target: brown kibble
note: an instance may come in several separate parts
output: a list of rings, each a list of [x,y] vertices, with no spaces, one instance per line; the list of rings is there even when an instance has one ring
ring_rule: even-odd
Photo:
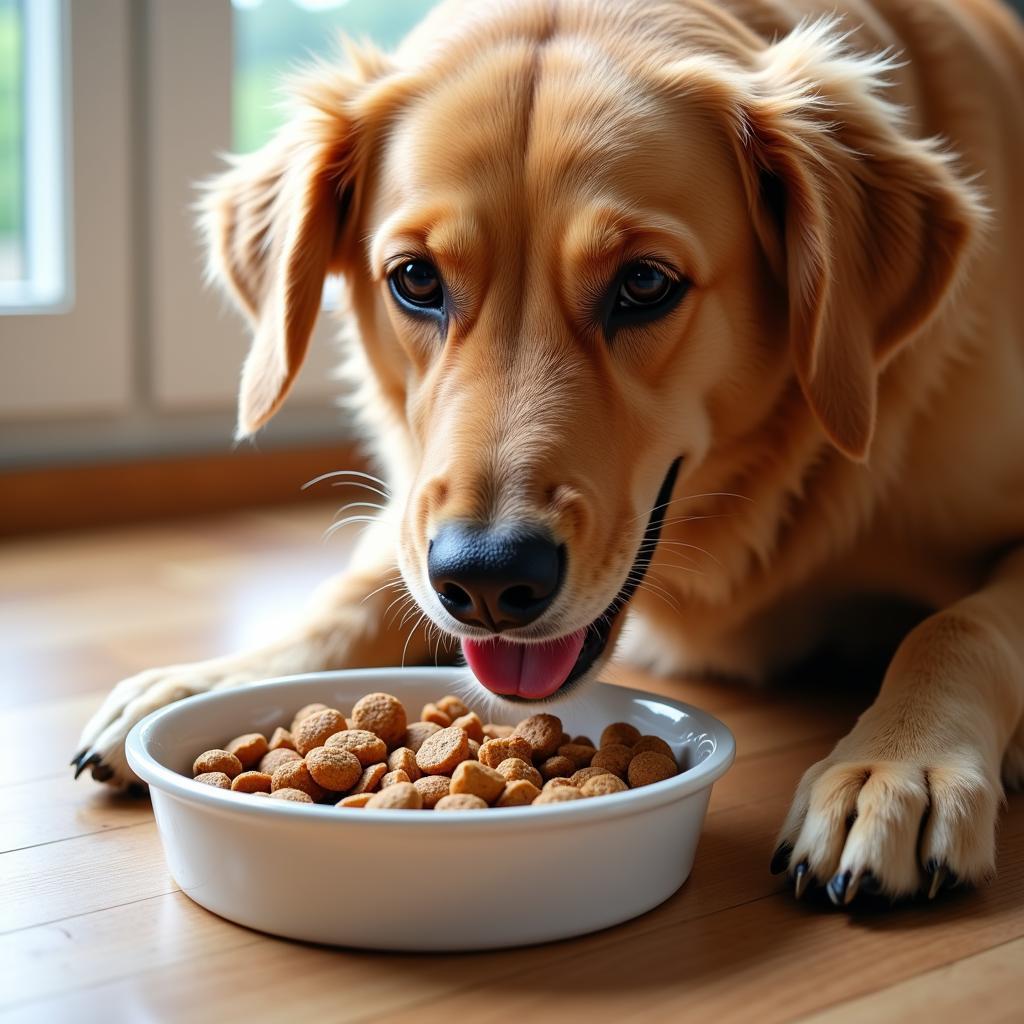
[[[469,758],[473,760],[479,760],[479,751],[481,744],[471,738],[468,740]]]
[[[496,770],[473,760],[468,760],[459,764],[452,775],[450,793],[454,795],[463,794],[473,794],[489,804],[498,799],[506,785],[506,778]]]
[[[571,743],[575,745],[588,746],[596,748],[596,745],[591,738],[585,735],[579,735],[571,738]]]
[[[476,741],[478,744],[483,742],[484,738],[482,721],[475,712],[470,712],[457,718],[453,718],[452,723],[453,727],[461,728],[466,732],[469,739]]]
[[[570,785],[566,785],[549,789],[545,788],[533,802],[534,806],[546,804],[551,804],[571,801],[581,799],[582,797],[581,791]]]
[[[569,743],[559,747],[557,752],[559,756],[565,757],[573,761],[577,769],[587,767],[596,753],[596,749],[591,746]]]
[[[226,790],[230,790],[232,786],[232,781],[227,774],[221,771],[213,771],[200,773],[194,776],[193,781],[212,787]]]
[[[282,789],[295,789],[303,791],[315,802],[324,799],[327,793],[313,778],[305,762],[300,760],[286,762],[276,769],[272,776],[272,794]]]
[[[289,730],[294,734],[299,723],[306,717],[312,714],[320,711],[327,710],[327,706],[321,703],[311,703],[299,709],[294,716]]]
[[[440,728],[448,728],[452,723],[451,716],[444,712],[435,704],[431,702],[424,705],[421,712],[420,721],[437,725]]]
[[[568,778],[560,776],[552,778],[545,782],[542,788],[542,791],[548,791],[555,788],[568,787],[576,788]]]
[[[416,753],[427,739],[441,730],[442,726],[432,722],[411,722],[407,728],[404,740],[404,745]]]
[[[371,693],[359,699],[354,706],[352,714],[353,728],[364,729],[374,733],[382,739],[389,749],[402,745],[407,727],[407,715],[404,706],[398,698],[386,693]]]
[[[478,760],[487,766],[496,768],[502,761],[512,758],[517,758],[528,763],[532,761],[533,751],[528,740],[515,734],[508,737],[488,740],[481,744],[478,754]]]
[[[354,755],[363,767],[380,762],[385,761],[387,757],[387,747],[383,740],[372,732],[362,729],[348,729],[334,734],[327,739],[325,746],[335,748],[345,749]]]
[[[421,809],[423,805],[422,796],[413,784],[406,782],[389,786],[372,795],[370,799],[365,806],[369,808],[384,809]]]
[[[436,702],[436,706],[450,718],[454,725],[457,718],[470,714],[470,708],[459,698],[453,695],[446,695]]]
[[[421,795],[424,809],[433,809],[438,801],[450,793],[450,779],[442,774],[437,776],[424,776],[414,782],[414,785]]]
[[[607,768],[592,765],[578,770],[569,778],[574,786],[580,787],[591,778],[604,774],[611,774]]]
[[[563,777],[567,778],[573,774],[577,769],[576,763],[569,758],[556,755],[545,760],[539,765],[539,769],[543,777],[548,780],[558,777]]]
[[[295,750],[295,745],[294,738],[289,730],[279,727],[274,730],[268,745],[269,750],[286,749]]]
[[[279,766],[290,761],[301,760],[301,756],[293,749],[285,747],[281,747],[269,751],[260,761],[258,766],[258,770],[264,773],[272,775]]]
[[[592,777],[583,784],[579,791],[584,797],[593,797],[628,791],[628,787],[621,779],[614,775],[608,774],[603,774]]]
[[[675,760],[657,751],[648,750],[635,755],[628,765],[628,782],[631,787],[637,788],[663,781],[676,775],[678,771]]]
[[[452,794],[443,797],[436,803],[434,809],[440,811],[486,810],[488,805],[482,798],[471,794]]]
[[[341,808],[358,808],[365,807],[373,795],[367,792],[351,794],[342,798],[335,806]]]
[[[293,731],[296,750],[303,755],[314,748],[324,746],[329,737],[347,728],[346,720],[337,709],[327,708],[305,716]]]
[[[310,795],[302,790],[291,788],[284,788],[273,791],[270,795],[271,798],[281,800],[304,803],[312,803],[314,802]]]
[[[383,789],[398,784],[410,783],[411,781],[408,775],[404,770],[399,769],[387,772],[381,779],[379,788]]]
[[[253,797],[268,798],[272,795],[270,792],[258,791],[251,794]]]
[[[229,780],[241,773],[243,769],[241,762],[234,754],[222,749],[212,749],[204,752],[197,757],[193,764],[193,776],[220,772],[228,776]]]
[[[543,785],[544,780],[540,772],[531,764],[519,758],[508,758],[500,763],[496,769],[508,782],[520,780],[528,781],[538,789]]]
[[[562,740],[563,729],[561,720],[557,717],[549,714],[537,714],[523,720],[515,727],[514,734],[527,740],[531,747],[534,760],[544,760],[554,755]]]
[[[325,789],[334,792],[343,792],[352,788],[361,777],[362,767],[358,759],[351,751],[337,747],[322,746],[314,748],[306,754],[305,763],[313,780]]]
[[[350,795],[358,795],[364,793],[369,793],[376,790],[384,776],[388,771],[388,765],[382,762],[374,765],[367,766],[363,771],[358,781],[352,788]]]
[[[645,735],[633,746],[632,750],[634,757],[642,753],[650,751],[662,754],[670,759],[675,764],[675,757],[671,747],[667,742],[659,737],[650,735]]]
[[[246,771],[235,777],[230,787],[234,791],[250,794],[263,792],[270,793],[272,788],[272,779],[269,774],[259,771]]]
[[[533,803],[542,791],[531,782],[525,779],[517,779],[508,783],[494,806],[499,807],[524,806]]]
[[[411,781],[414,782],[421,777],[422,773],[416,763],[415,753],[409,747],[398,747],[387,757],[387,766],[390,771],[403,770]]]
[[[226,749],[237,757],[241,764],[244,772],[253,769],[269,750],[269,745],[265,736],[259,733],[250,733],[236,737],[227,744]]]
[[[632,758],[632,752],[631,748],[621,744],[609,744],[600,748],[591,761],[591,767],[603,767],[612,774],[625,779],[629,763]]]
[[[427,775],[450,774],[455,770],[456,766],[468,758],[469,751],[467,735],[461,728],[449,727],[441,730],[428,738],[416,753],[417,767]]]
[[[602,731],[599,744],[600,749],[615,744],[619,744],[632,748],[641,738],[641,732],[631,724],[619,721],[608,726]]]
[[[513,726],[491,723],[485,723],[482,728],[485,739],[492,739],[505,738],[512,735],[514,728]]]

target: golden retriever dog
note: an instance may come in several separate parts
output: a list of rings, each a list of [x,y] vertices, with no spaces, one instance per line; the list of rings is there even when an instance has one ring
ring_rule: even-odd
[[[387,607],[403,592],[442,646],[459,647],[480,686],[510,700],[550,702],[596,677],[618,643],[619,654],[666,673],[772,676],[826,642],[865,632],[863,612],[898,600],[930,609],[900,640],[876,699],[828,757],[807,769],[781,831],[774,867],[848,905],[859,889],[898,898],[989,878],[1002,788],[1024,778],[1024,30],[997,0],[845,0],[841,18],[825,0],[454,0],[437,8],[391,57],[362,46],[342,65],[319,64],[294,83],[291,119],[261,151],[237,159],[206,191],[203,220],[213,269],[251,322],[254,340],[241,379],[239,436],[250,437],[277,411],[301,367],[328,274],[347,283],[346,367],[366,436],[382,473],[383,511],[362,536],[349,570],[322,590],[302,629],[259,651],[145,672],[120,684],[86,728],[76,766],[116,785],[134,781],[121,747],[128,728],[151,709],[189,694],[273,675],[434,659],[427,633],[388,625]]]

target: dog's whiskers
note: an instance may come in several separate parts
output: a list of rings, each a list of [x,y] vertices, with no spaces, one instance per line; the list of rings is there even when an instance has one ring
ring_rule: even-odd
[[[387,482],[371,474],[361,471],[349,469],[328,472],[320,475],[302,485],[302,490],[307,489],[325,480],[340,477],[352,477],[366,480],[378,485],[386,491],[389,498],[390,496],[390,489]]]
[[[667,507],[673,504],[680,502],[705,498],[724,497],[735,498],[753,503],[753,500],[747,496],[732,492],[704,492],[706,493],[686,495],[673,498],[666,502],[656,505],[646,512],[640,513],[632,518],[629,522],[634,522],[639,519],[644,518],[648,518],[656,511]]]

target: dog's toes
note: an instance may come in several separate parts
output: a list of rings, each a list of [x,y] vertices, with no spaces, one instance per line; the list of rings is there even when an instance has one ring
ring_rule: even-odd
[[[795,841],[783,840],[772,859],[772,870],[783,871],[790,865],[795,897],[800,898],[813,885],[823,887],[834,906],[848,907],[860,896],[882,896],[894,901],[923,895],[931,899],[960,882],[975,884],[991,876],[994,857],[994,831],[1001,790],[978,766],[964,763],[927,769],[912,762],[877,761],[860,763],[849,761],[816,766],[812,781],[801,801],[802,814]]]

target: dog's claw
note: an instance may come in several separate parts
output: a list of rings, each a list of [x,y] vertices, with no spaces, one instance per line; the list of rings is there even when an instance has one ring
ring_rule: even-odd
[[[851,886],[853,879],[852,872],[848,870],[837,874],[827,884],[827,891],[830,899],[833,904],[840,907],[848,905],[856,893],[856,882]]]
[[[77,754],[73,756],[69,764],[73,766],[77,767],[78,765],[86,755],[88,751],[88,748],[84,748],[77,753]]]
[[[787,842],[783,842],[777,848],[772,857],[770,864],[770,872],[774,875],[781,874],[787,870],[793,850],[793,845]]]
[[[95,765],[99,765],[101,761],[101,756],[97,753],[90,754],[86,750],[74,763],[76,767],[74,778],[77,779],[86,769]]]
[[[948,868],[944,865],[939,865],[932,873],[928,893],[928,899],[933,900],[944,886],[948,879],[950,874]]]
[[[794,895],[797,900],[801,899],[809,884],[811,879],[808,868],[807,862],[801,862],[796,868],[794,874]]]

